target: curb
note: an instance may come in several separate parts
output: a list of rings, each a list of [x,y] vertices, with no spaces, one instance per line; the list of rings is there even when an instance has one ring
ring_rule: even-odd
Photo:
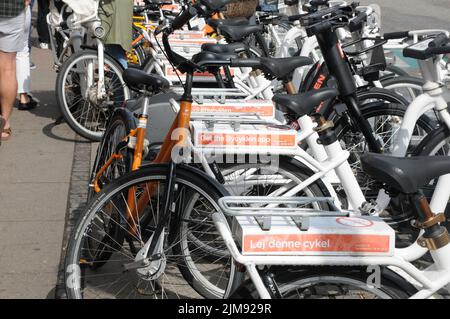
[[[64,264],[66,252],[72,230],[77,222],[79,216],[84,208],[88,191],[88,185],[91,162],[91,154],[92,144],[88,141],[80,136],[76,135],[75,140],[74,151],[69,189],[62,246],[56,287],[55,288],[55,299],[67,299],[64,281]]]

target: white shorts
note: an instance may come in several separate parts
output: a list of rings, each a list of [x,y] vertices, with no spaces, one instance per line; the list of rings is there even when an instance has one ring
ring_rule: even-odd
[[[24,37],[25,37],[27,33],[25,29],[25,10],[17,16],[12,18],[0,18],[0,51],[7,52],[18,52],[23,50]]]

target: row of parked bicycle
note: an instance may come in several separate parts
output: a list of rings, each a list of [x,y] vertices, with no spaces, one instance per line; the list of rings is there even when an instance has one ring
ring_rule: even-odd
[[[66,121],[81,136],[100,141],[90,178],[88,202],[72,233],[66,256],[66,287],[69,298],[432,298],[450,283],[450,243],[445,212],[450,195],[448,88],[449,71],[446,54],[450,54],[448,30],[421,30],[380,34],[380,10],[376,7],[330,0],[286,1],[271,12],[258,11],[250,18],[223,19],[221,13],[228,0],[203,0],[172,3],[153,0],[135,10],[133,51],[129,53],[129,67],[125,70],[103,50],[97,11],[100,4],[95,0],[91,14],[66,6],[50,13],[48,20],[59,40],[55,56],[58,66],[57,97]],[[413,76],[393,63],[399,58],[419,66],[419,72]],[[164,139],[158,139],[158,130],[167,126]]]

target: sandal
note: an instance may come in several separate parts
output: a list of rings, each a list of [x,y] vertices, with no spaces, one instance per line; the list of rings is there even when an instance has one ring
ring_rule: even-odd
[[[2,142],[3,141],[6,141],[10,139],[12,135],[12,131],[11,128],[6,128],[8,129],[4,129],[3,128],[2,133],[8,134],[9,135],[5,137],[1,137]]]

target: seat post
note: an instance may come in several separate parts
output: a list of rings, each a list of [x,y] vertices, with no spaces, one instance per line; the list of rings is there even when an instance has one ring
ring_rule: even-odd
[[[432,212],[428,202],[422,191],[419,191],[415,194],[411,195],[410,199],[418,217],[418,220],[415,225],[417,227],[424,230],[424,235],[417,240],[420,246],[428,248],[430,250],[436,250],[445,246],[450,243],[450,237],[446,228],[438,224],[447,220],[443,213],[435,214]]]
[[[293,84],[292,81],[284,81],[284,85],[287,93],[291,95],[296,94],[298,93]]]

